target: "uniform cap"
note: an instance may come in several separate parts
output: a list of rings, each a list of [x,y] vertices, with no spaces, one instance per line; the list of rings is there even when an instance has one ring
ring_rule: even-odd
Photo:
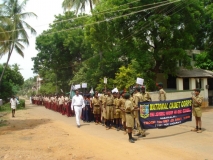
[[[124,98],[127,99],[131,98],[130,97],[130,94],[128,92],[124,94]]]
[[[155,85],[162,87],[163,87],[163,83],[161,82],[159,82]]]

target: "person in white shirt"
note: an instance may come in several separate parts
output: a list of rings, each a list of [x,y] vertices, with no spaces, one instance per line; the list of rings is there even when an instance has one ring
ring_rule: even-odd
[[[19,103],[17,99],[13,96],[12,97],[10,100],[10,103],[12,111],[12,117],[15,117],[15,112],[17,104]]]
[[[76,114],[76,119],[77,127],[80,128],[80,117],[82,112],[82,108],[86,107],[85,106],[84,100],[82,95],[79,95],[79,91],[77,90],[76,89],[75,94],[77,95],[73,96],[71,105],[71,109],[72,111],[74,106],[75,116]]]

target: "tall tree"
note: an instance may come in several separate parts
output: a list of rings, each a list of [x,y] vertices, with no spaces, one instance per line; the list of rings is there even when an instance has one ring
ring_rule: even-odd
[[[7,61],[1,74],[0,81],[0,85],[4,74],[5,70],[8,65],[8,64],[14,49],[20,56],[24,57],[24,51],[23,53],[24,45],[29,45],[27,30],[28,30],[32,33],[30,34],[34,34],[36,33],[35,29],[28,24],[25,20],[25,18],[30,17],[37,17],[35,16],[37,15],[32,12],[23,12],[25,8],[26,4],[28,0],[23,0],[21,3],[17,0],[4,0],[3,3],[4,5],[2,9],[3,16],[8,18],[11,20],[11,24],[9,24],[5,27],[7,32],[9,35],[9,39],[4,44],[1,48],[1,54],[8,54],[8,56]]]
[[[93,9],[93,5],[98,3],[100,1],[98,0],[64,0],[62,4],[63,9],[66,10],[71,10],[69,9],[74,8],[76,10],[76,14],[77,14],[79,9],[82,11],[80,12],[85,11],[86,5],[88,2],[90,6],[90,11],[94,10]]]
[[[4,75],[1,87],[0,97],[5,100],[9,97],[11,97],[13,95],[17,94],[19,90],[23,84],[24,83],[24,79],[20,72],[16,70],[10,66],[9,65],[6,69],[5,73],[5,77]],[[0,74],[2,71],[4,66],[0,64]]]

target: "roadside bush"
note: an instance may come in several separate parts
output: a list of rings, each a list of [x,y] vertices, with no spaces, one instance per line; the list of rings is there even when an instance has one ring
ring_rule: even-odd
[[[11,109],[10,104],[11,103],[5,103],[4,105],[0,106],[0,112],[3,111],[9,111]]]
[[[25,108],[25,100],[21,99],[19,101],[19,105],[17,105],[17,109],[21,109]]]

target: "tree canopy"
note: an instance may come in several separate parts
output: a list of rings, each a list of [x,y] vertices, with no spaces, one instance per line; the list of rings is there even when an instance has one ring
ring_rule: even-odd
[[[5,71],[5,75],[4,75],[1,87],[0,98],[6,100],[6,99],[11,97],[12,96],[17,94],[24,82],[24,78],[23,77],[17,68],[9,66],[8,66]],[[0,64],[0,73],[2,73],[4,66]]]
[[[105,0],[99,2],[93,10],[93,15],[82,15],[76,16],[74,12],[65,12],[65,14],[56,16],[54,21],[49,30],[43,32],[36,40],[36,46],[39,54],[31,60],[35,61],[33,71],[44,77],[53,72],[57,78],[53,78],[51,83],[56,85],[64,90],[69,91],[71,84],[87,82],[89,87],[94,87],[100,89],[104,86],[103,81],[103,77],[108,77],[113,84],[109,84],[110,87],[117,87],[121,89],[132,86],[138,75],[144,78],[148,89],[155,90],[156,77],[158,73],[163,73],[166,78],[169,74],[174,76],[179,68],[176,62],[181,62],[182,66],[186,68],[191,68],[191,60],[185,50],[200,49],[207,49],[209,55],[212,34],[210,17],[212,16],[212,4],[205,0],[200,1],[196,0],[181,1],[175,0],[168,1],[158,0],[135,1],[131,0]],[[126,74],[129,74],[129,78],[127,78]],[[206,27],[207,22],[210,26]]]

